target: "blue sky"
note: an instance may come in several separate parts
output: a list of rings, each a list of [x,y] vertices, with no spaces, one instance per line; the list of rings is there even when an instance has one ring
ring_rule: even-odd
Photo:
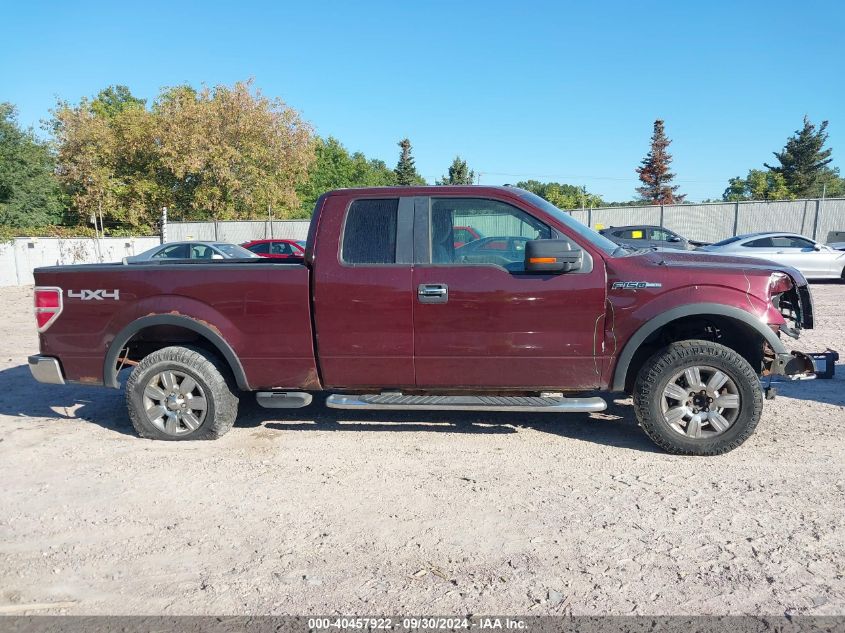
[[[638,183],[634,169],[645,154],[654,118],[665,118],[679,184],[692,201],[720,196],[729,178],[770,161],[807,113],[813,121],[828,120],[835,165],[845,166],[845,2],[725,2],[718,0],[695,2],[365,2],[341,2],[10,2],[3,7],[3,36],[0,40],[0,99],[18,105],[21,123],[38,126],[58,97],[73,102],[110,84],[127,84],[137,96],[153,99],[161,86],[182,83],[215,85],[253,77],[264,94],[282,97],[323,135],[334,135],[348,147],[395,164],[400,138],[410,137],[419,170],[430,182],[444,173],[456,153],[467,159],[486,185],[532,178],[580,184],[610,200],[630,200]]]

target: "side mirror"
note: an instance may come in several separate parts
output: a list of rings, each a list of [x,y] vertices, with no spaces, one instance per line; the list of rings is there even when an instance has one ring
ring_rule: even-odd
[[[225,259],[224,256],[217,253],[213,253],[215,254],[212,254],[212,259],[215,260],[220,260]]]
[[[681,239],[677,236],[672,235],[674,236],[669,236],[667,239],[668,242],[677,243],[681,241]]]
[[[583,260],[583,251],[565,239],[549,239],[545,240],[531,240],[526,242],[524,266],[526,272],[539,273],[563,273],[575,271],[581,268]]]
[[[822,244],[817,243],[815,244],[814,245],[814,250],[817,251],[822,251],[824,248]]]

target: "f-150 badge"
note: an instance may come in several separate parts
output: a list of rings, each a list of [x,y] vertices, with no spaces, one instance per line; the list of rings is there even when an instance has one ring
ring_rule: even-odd
[[[646,288],[658,288],[662,287],[662,283],[656,282],[634,281],[619,281],[612,284],[612,289],[636,290]]]

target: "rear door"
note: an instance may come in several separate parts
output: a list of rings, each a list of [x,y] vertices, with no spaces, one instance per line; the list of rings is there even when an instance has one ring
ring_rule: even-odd
[[[467,387],[547,389],[598,387],[601,367],[595,356],[595,334],[602,331],[605,299],[605,279],[602,259],[595,262],[587,255],[583,271],[557,275],[526,274],[524,270],[525,241],[559,236],[552,228],[524,209],[505,201],[481,198],[426,197],[416,199],[416,264],[413,271],[414,305],[414,337],[416,382],[419,387],[461,388]],[[453,229],[468,226],[489,237],[456,249]]]
[[[357,198],[350,194],[329,196],[320,215],[313,264],[313,296],[317,351],[324,385],[335,388],[344,387],[408,387],[414,385],[412,264],[413,254],[413,198],[374,196]]]

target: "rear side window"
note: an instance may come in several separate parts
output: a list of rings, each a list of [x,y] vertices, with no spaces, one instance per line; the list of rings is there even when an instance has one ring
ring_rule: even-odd
[[[264,242],[245,247],[250,251],[257,254],[269,254],[269,243]]]
[[[754,248],[774,248],[772,238],[768,237],[766,238],[762,238],[746,242],[742,245],[743,247]]]
[[[342,246],[342,261],[351,264],[386,264],[395,263],[396,257],[397,220],[399,199],[357,200],[352,203],[347,213]]]

